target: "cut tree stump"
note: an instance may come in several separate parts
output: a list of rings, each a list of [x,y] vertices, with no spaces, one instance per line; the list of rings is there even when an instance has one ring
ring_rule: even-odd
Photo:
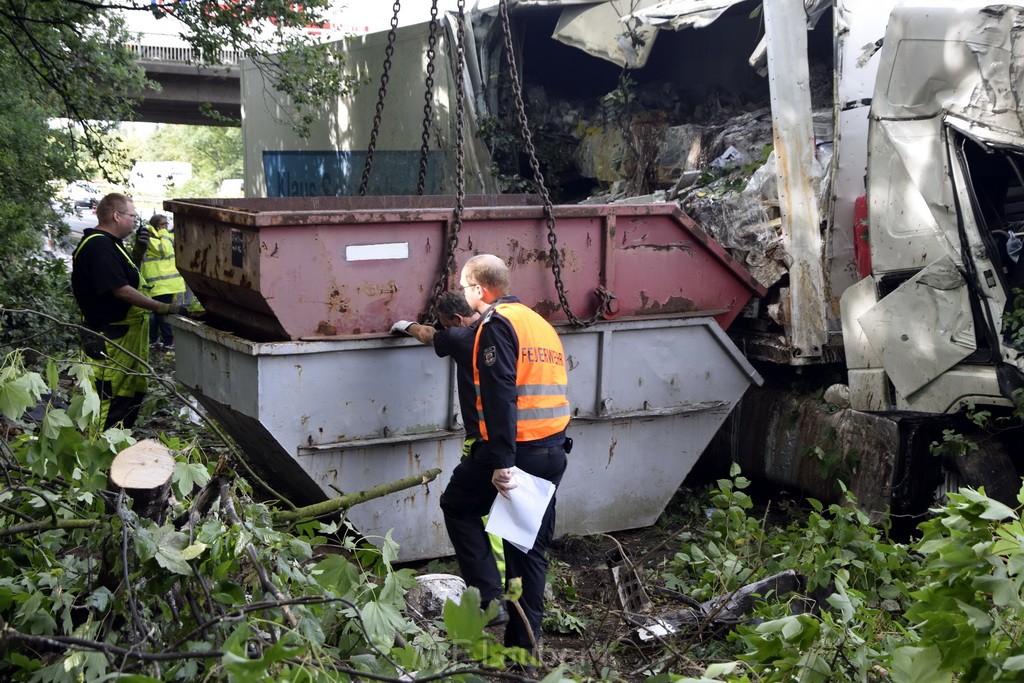
[[[111,489],[116,492],[122,490],[134,501],[133,509],[138,515],[162,524],[167,510],[175,464],[174,458],[169,449],[158,441],[147,439],[126,448],[116,456],[110,468],[109,481]]]

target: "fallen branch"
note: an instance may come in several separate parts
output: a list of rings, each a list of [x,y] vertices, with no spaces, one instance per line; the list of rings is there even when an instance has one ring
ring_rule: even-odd
[[[256,572],[264,591],[274,596],[282,606],[282,611],[289,626],[295,628],[298,624],[298,620],[288,606],[289,599],[284,595],[271,578],[265,567],[260,564],[258,552],[251,542],[246,542],[245,551],[251,562]],[[233,499],[231,498],[228,481],[224,480],[221,484],[220,498],[223,511],[231,522],[241,527],[243,523],[235,510]]]
[[[382,484],[357,492],[348,494],[332,499],[293,510],[273,511],[272,520],[275,525],[292,525],[308,519],[329,515],[349,508],[361,503],[396,492],[433,481],[442,471],[438,468],[434,468],[425,472],[387,483]]]
[[[75,519],[63,519],[51,520],[24,523],[0,529],[0,537],[4,537],[16,535],[24,533],[35,533],[55,530],[88,529],[97,527],[101,524],[101,520]]]

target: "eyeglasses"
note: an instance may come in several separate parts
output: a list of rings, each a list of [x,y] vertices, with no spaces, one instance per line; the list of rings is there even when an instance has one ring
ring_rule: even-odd
[[[119,215],[132,217],[133,219],[137,218],[137,214],[135,213],[131,213],[131,214],[119,211],[115,211],[114,213],[121,214]]]

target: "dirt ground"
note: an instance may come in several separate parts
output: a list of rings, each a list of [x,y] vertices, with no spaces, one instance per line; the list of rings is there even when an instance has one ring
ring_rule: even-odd
[[[548,601],[548,614],[567,612],[577,616],[585,623],[581,633],[556,633],[546,630],[542,637],[541,658],[548,669],[564,665],[576,676],[597,679],[613,678],[630,681],[643,681],[662,662],[670,658],[672,672],[697,676],[704,671],[703,657],[717,648],[704,634],[690,634],[674,639],[668,651],[658,642],[642,642],[637,627],[626,622],[629,615],[636,619],[677,612],[688,607],[679,596],[664,588],[660,572],[679,550],[679,534],[694,528],[701,518],[694,514],[696,500],[702,496],[703,487],[692,488],[688,486],[680,489],[656,524],[646,528],[583,537],[571,536],[555,540],[549,554],[552,593]],[[613,566],[617,569],[617,579],[613,575]]]

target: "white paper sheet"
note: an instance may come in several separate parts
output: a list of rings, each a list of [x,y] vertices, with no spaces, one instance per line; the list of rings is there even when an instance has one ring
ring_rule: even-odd
[[[492,505],[485,530],[506,540],[526,554],[534,545],[546,509],[555,492],[555,485],[551,482],[514,468],[513,480],[517,487],[509,491],[509,500],[499,494]]]

